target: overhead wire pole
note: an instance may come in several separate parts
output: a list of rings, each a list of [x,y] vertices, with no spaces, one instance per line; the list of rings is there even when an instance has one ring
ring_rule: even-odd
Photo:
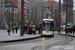
[[[37,23],[37,5],[36,7],[36,25]]]
[[[52,19],[52,14],[53,8],[52,10],[53,6],[53,2],[51,2],[51,17]]]
[[[24,0],[21,0],[21,29],[20,36],[23,36],[24,30],[23,32],[23,28],[24,16]]]
[[[43,19],[43,3],[42,5],[42,21]]]
[[[10,26],[10,3],[9,6],[9,15],[8,26]]]
[[[12,6],[12,27],[13,27],[14,15],[14,6]]]
[[[18,29],[19,27],[19,8],[18,10]]]
[[[58,33],[60,33],[60,20],[61,8],[61,0],[59,0],[59,20],[58,21],[59,25],[58,29]]]
[[[67,29],[67,10],[68,4],[67,6],[68,2],[67,0],[66,1],[66,27]],[[67,30],[66,29],[66,34],[67,34]]]

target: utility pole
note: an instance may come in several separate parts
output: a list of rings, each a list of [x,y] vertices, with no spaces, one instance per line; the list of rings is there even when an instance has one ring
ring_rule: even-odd
[[[66,1],[66,27],[67,29],[67,12],[68,4],[67,6],[68,2],[67,0]],[[67,30],[66,29],[66,34],[67,34]]]
[[[43,19],[43,3],[42,5],[42,21]]]
[[[27,14],[28,24],[29,26],[29,10],[27,8]]]
[[[37,24],[37,5],[36,7],[36,26]]]
[[[53,8],[52,10],[53,6],[53,2],[51,2],[51,17],[52,19],[52,14]]]
[[[23,29],[24,23],[23,25],[24,19],[24,0],[21,0],[21,29],[20,36],[23,36],[24,32]]]
[[[12,6],[12,28],[13,26],[14,17],[13,19],[14,16],[14,6]]]
[[[8,21],[9,19],[8,24],[10,27],[10,3],[9,5],[9,18]]]
[[[32,23],[34,19],[33,18],[33,8],[32,11]]]
[[[18,29],[19,27],[19,8],[18,10]]]
[[[60,33],[60,20],[61,8],[61,0],[59,0],[59,20],[58,21],[59,25],[58,29],[58,33]]]

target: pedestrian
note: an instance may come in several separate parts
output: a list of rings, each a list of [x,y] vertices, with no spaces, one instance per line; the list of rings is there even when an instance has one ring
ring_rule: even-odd
[[[38,27],[38,31],[40,35],[40,27]]]
[[[28,25],[27,30],[27,31],[29,35],[29,31],[30,27]]]
[[[35,31],[37,34],[37,26],[35,26]]]
[[[17,25],[15,28],[17,34],[18,29]]]
[[[11,28],[9,25],[7,28],[8,36],[9,34],[10,36]]]
[[[12,31],[14,34],[15,27],[12,27]]]
[[[25,24],[24,29],[24,33],[27,34],[27,26]]]
[[[30,25],[29,33],[31,36],[32,32],[32,27]]]
[[[72,28],[73,36],[75,32],[75,26],[73,26]]]
[[[72,28],[70,26],[69,31],[69,33],[73,34],[72,33]]]
[[[65,27],[65,34],[67,34],[67,27]]]

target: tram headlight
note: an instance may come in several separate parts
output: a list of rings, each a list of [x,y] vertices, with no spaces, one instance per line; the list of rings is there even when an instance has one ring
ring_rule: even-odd
[[[50,32],[53,33],[53,31]]]
[[[42,31],[42,33],[45,33],[45,31]]]

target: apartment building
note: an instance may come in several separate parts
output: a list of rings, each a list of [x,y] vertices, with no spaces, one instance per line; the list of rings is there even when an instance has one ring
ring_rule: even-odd
[[[2,28],[2,24],[3,24],[5,20],[4,17],[4,0],[0,0],[0,30]]]
[[[63,10],[66,11],[66,6],[67,8],[67,23],[68,23],[72,22],[73,24],[73,0],[63,0]],[[66,5],[67,3],[67,7]]]

